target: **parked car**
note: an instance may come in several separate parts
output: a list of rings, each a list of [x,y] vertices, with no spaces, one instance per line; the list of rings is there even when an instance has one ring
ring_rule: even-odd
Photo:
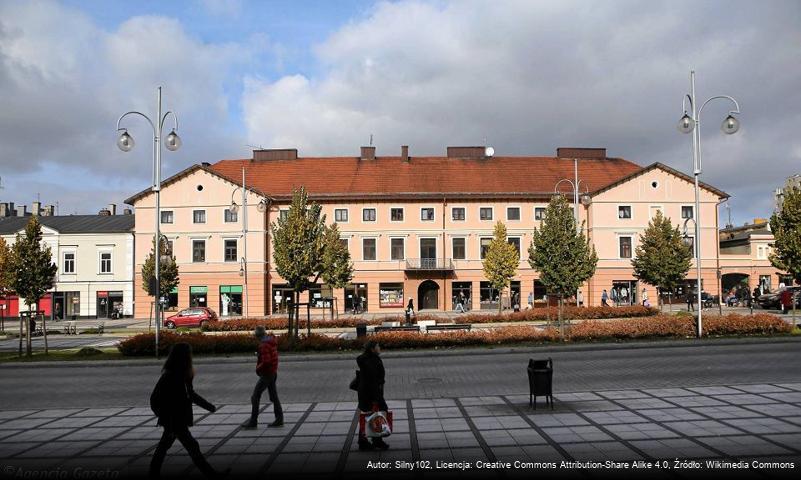
[[[165,326],[171,329],[179,327],[200,327],[209,322],[213,322],[218,320],[217,314],[212,309],[205,307],[193,307],[179,311],[178,313],[167,318],[165,322]]]
[[[780,288],[775,291],[761,295],[756,299],[759,306],[765,309],[780,309],[781,307],[780,303],[781,299],[780,295],[785,289],[790,289],[796,297],[796,307],[801,307],[801,295],[798,294],[801,292],[801,287],[797,286],[790,287],[786,287]]]

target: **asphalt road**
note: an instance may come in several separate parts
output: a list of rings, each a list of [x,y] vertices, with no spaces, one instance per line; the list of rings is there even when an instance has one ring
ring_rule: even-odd
[[[384,361],[387,373],[386,398],[391,399],[451,397],[525,393],[527,389],[526,367],[529,357],[552,357],[554,362],[554,387],[557,392],[710,385],[801,381],[801,341],[728,345],[709,341],[699,345],[694,343],[679,347],[652,345],[646,348],[600,349],[573,351],[556,348],[538,348],[535,352],[470,352],[446,355],[422,352],[414,355],[385,354]],[[110,361],[105,363],[20,366],[10,364],[0,365],[0,409],[123,406],[146,406],[161,367],[153,361],[116,363]],[[280,397],[285,402],[324,401],[354,401],[356,394],[347,388],[356,367],[353,355],[293,358],[287,355],[282,358],[278,385]],[[244,361],[211,362],[206,360],[197,363],[196,390],[214,403],[247,403],[255,380],[254,364]]]

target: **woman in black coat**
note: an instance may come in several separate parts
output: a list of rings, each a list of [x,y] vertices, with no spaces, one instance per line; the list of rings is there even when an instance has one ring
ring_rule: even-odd
[[[155,387],[150,399],[151,407],[158,419],[158,424],[164,428],[163,434],[154,452],[150,465],[149,476],[158,479],[166,453],[176,439],[180,441],[199,470],[208,478],[218,478],[218,474],[207,462],[200,449],[198,442],[190,433],[189,427],[193,425],[193,403],[213,413],[217,408],[195,392],[192,385],[194,374],[192,363],[191,346],[185,342],[173,345],[163,367],[162,374]]]
[[[383,393],[385,380],[385,371],[380,355],[380,345],[375,340],[366,342],[364,353],[357,357],[357,364],[359,368],[358,399],[358,409],[362,412],[387,411],[388,409]],[[360,427],[358,443],[360,450],[370,450],[376,448],[385,450],[390,447],[380,438],[374,438],[371,445],[366,436],[363,426],[360,422]]]

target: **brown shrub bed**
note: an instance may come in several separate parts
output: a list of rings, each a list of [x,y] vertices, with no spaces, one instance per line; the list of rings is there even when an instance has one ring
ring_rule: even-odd
[[[552,320],[556,318],[558,314],[557,307],[548,307],[498,315],[497,312],[489,313],[471,313],[458,316],[454,320],[460,323],[482,324],[493,323],[513,323]],[[628,306],[626,307],[565,307],[562,314],[565,319],[577,320],[646,317],[658,314],[658,310],[641,306]],[[288,321],[287,317],[272,317],[263,319],[256,319],[252,318],[244,319],[224,320],[207,324],[204,331],[249,331],[260,325],[269,330],[279,331],[287,328]],[[370,320],[354,316],[342,316],[338,318],[329,320],[311,319],[312,328],[354,328],[359,324],[380,325],[384,322],[405,321],[403,314],[385,316]],[[416,317],[416,320],[443,320],[442,317],[422,314]],[[301,314],[300,329],[307,329],[307,321]]]
[[[567,327],[564,339],[560,338],[558,329],[519,325],[486,330],[444,332],[435,334],[424,334],[413,332],[383,332],[368,337],[379,341],[385,349],[468,347],[557,342],[590,342],[594,341],[669,338],[686,338],[694,336],[694,325],[692,317],[657,315],[656,316],[606,321],[589,320]],[[743,315],[731,314],[723,316],[707,316],[704,321],[704,333],[708,336],[739,336],[789,334],[792,327],[778,317],[770,314]],[[165,354],[171,345],[178,342],[186,342],[191,344],[195,353],[204,354],[222,354],[251,352],[256,350],[258,342],[251,334],[233,333],[222,335],[207,335],[197,332],[185,334],[166,332],[160,337],[160,351]],[[365,339],[344,339],[316,334],[309,336],[302,335],[293,345],[285,335],[278,335],[278,345],[280,351],[337,351],[362,349]],[[145,333],[123,340],[118,347],[122,354],[128,356],[154,356],[154,333]]]

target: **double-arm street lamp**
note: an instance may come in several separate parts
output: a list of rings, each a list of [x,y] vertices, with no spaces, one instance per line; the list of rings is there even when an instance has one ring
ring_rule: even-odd
[[[248,294],[248,280],[247,257],[247,236],[248,232],[247,213],[247,192],[245,172],[244,166],[242,169],[242,186],[234,189],[231,196],[231,203],[229,210],[233,213],[238,213],[239,207],[234,198],[237,190],[241,190],[242,198],[242,225],[243,247],[243,255],[240,259],[240,276],[243,276],[243,289],[244,311],[243,313],[245,317],[249,317]],[[261,214],[266,210],[267,204],[263,198],[257,205],[257,209]]]
[[[739,122],[735,116],[740,113],[739,105],[735,99],[730,96],[724,95],[714,96],[708,99],[698,108],[695,93],[695,71],[690,71],[690,93],[683,98],[683,115],[677,127],[681,133],[693,133],[692,149],[695,198],[694,216],[695,232],[695,237],[694,241],[697,282],[697,338],[702,337],[701,257],[700,232],[700,201],[699,178],[701,170],[700,129],[701,123],[700,116],[705,106],[712,101],[718,99],[728,100],[734,104],[734,108],[724,120],[720,128],[727,136],[736,133],[739,129]],[[690,109],[689,113],[687,106],[688,101]]]
[[[116,142],[119,149],[125,152],[131,151],[135,144],[133,137],[128,133],[127,128],[121,127],[122,120],[129,115],[137,115],[147,120],[153,131],[153,163],[152,190],[155,194],[156,201],[155,206],[155,266],[155,281],[156,289],[154,305],[156,333],[155,337],[156,351],[156,357],[159,353],[158,347],[159,341],[161,301],[160,281],[161,277],[160,272],[161,257],[160,246],[161,241],[160,224],[161,159],[161,144],[162,130],[166,119],[171,113],[173,118],[173,127],[165,140],[166,148],[171,151],[179,150],[182,142],[176,131],[178,127],[177,117],[174,112],[168,111],[162,115],[162,87],[157,88],[157,111],[155,124],[147,115],[137,111],[130,111],[120,116],[117,122],[117,131],[121,132]]]
[[[584,205],[588,205],[590,201],[589,188],[585,181],[579,179],[578,174],[578,159],[574,159],[574,179],[563,178],[557,182],[554,188],[554,194],[560,194],[559,186],[563,181],[571,185],[573,195],[574,217],[577,228],[579,223],[578,205],[579,201]],[[583,187],[583,194],[581,191]]]

